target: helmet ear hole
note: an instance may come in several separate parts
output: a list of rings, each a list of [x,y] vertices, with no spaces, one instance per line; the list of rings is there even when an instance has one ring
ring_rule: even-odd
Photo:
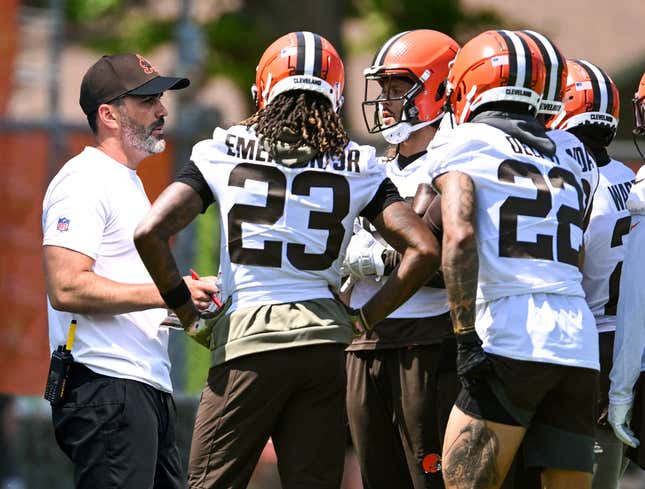
[[[437,91],[435,95],[435,101],[439,101],[440,100],[444,97],[446,90],[446,85],[447,81],[445,78],[439,85],[437,89]]]

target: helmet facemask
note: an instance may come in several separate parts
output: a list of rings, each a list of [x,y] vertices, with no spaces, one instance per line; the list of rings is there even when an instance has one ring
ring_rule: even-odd
[[[362,104],[362,110],[365,123],[370,134],[382,133],[385,140],[391,144],[398,144],[407,140],[412,133],[434,122],[435,121],[419,121],[419,110],[415,104],[415,99],[424,89],[423,84],[414,73],[407,69],[402,69],[372,72],[366,69],[364,100]],[[387,92],[391,91],[387,84],[396,79],[404,80],[412,84],[406,92],[391,96]],[[394,122],[386,121],[385,111],[389,111],[383,104],[400,104],[399,113],[390,115]]]
[[[637,140],[637,136],[645,136],[645,98],[639,99],[638,100],[638,93],[632,100],[634,111],[634,128],[632,131],[632,135],[634,144],[639,154],[643,160],[645,160],[645,156],[641,150]]]
[[[645,136],[645,99],[639,99],[635,97],[632,100],[634,111],[634,125],[633,134],[637,136]]]

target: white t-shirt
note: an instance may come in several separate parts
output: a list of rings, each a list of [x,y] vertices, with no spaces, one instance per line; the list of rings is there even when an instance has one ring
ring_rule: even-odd
[[[599,184],[593,198],[593,205],[588,226],[584,234],[585,256],[583,274],[583,285],[587,302],[595,317],[599,332],[615,331],[615,326],[619,284],[625,248],[629,235],[631,216],[626,204],[634,178],[634,172],[619,161],[612,160],[606,164],[599,167],[600,173]]]
[[[68,248],[88,256],[94,260],[92,272],[119,283],[139,284],[153,283],[134,246],[133,237],[135,228],[151,206],[140,180],[135,171],[112,159],[96,148],[86,147],[81,153],[68,161],[50,183],[43,202],[43,244]],[[50,348],[54,350],[58,345],[65,344],[71,319],[78,320],[72,354],[75,360],[100,374],[139,381],[166,392],[171,392],[170,363],[167,350],[169,333],[166,327],[158,327],[166,314],[165,309],[153,309],[122,314],[81,314],[55,311],[48,300]]]
[[[449,311],[448,299],[446,290],[424,286],[411,297],[388,317],[393,318],[415,318],[439,316]],[[386,173],[397,188],[401,196],[407,200],[411,200],[416,193],[419,183],[430,183],[427,166],[428,162],[427,152],[403,168],[399,166],[398,160],[388,161],[385,165]],[[350,303],[352,307],[359,308],[369,300],[378,290],[383,283],[372,277],[366,277],[355,284],[352,290]],[[374,236],[376,232],[374,227],[370,226],[370,231]],[[356,235],[351,239],[362,239]]]
[[[484,123],[466,123],[455,127],[448,142],[429,146],[432,162],[429,167],[433,179],[447,171],[459,171],[469,175],[474,181],[477,211],[476,233],[479,259],[476,326],[486,351],[513,358],[598,369],[597,333],[592,315],[585,302],[577,261],[583,238],[581,219],[585,209],[585,195],[582,182],[582,167],[568,149],[575,147],[586,153],[580,141],[565,131],[550,131],[548,135],[557,145],[556,155],[550,158],[498,129]],[[551,295],[566,297],[549,302]]]
[[[253,130],[244,126],[234,126],[226,130],[217,127],[211,139],[202,141],[194,146],[191,159],[199,169],[217,201],[222,225],[220,266],[223,294],[233,297],[230,313],[239,308],[334,297],[330,289],[339,290],[340,268],[352,232],[354,220],[372,200],[386,176],[383,167],[376,158],[374,148],[350,142],[345,151],[345,158],[321,161],[316,160],[297,166],[286,166],[274,162],[263,148]]]

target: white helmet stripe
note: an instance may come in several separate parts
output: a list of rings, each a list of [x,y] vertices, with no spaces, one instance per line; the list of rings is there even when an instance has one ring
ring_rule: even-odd
[[[525,50],[524,45],[518,35],[511,31],[505,30],[501,31],[504,32],[512,43],[515,50],[515,56],[517,60],[517,71],[516,86],[524,87],[526,82],[526,71],[527,67],[526,64],[527,54]]]
[[[314,34],[307,31],[303,31],[304,42],[305,46],[304,75],[313,75],[315,59],[315,43]]]
[[[605,78],[601,71],[593,64],[581,59],[576,60],[588,70],[586,71],[593,73],[597,79],[592,81],[592,85],[594,81],[595,81],[598,87],[598,92],[600,99],[598,102],[598,112],[608,113],[608,86],[606,82],[605,83]]]
[[[541,46],[548,54],[549,59],[551,63],[550,66],[554,68],[548,71],[549,78],[548,89],[548,93],[545,93],[543,98],[547,100],[554,101],[559,100],[559,94],[556,93],[558,82],[558,73],[560,70],[556,69],[559,65],[558,55],[555,51],[551,42],[543,35],[534,31],[524,31],[538,39],[542,46]]]

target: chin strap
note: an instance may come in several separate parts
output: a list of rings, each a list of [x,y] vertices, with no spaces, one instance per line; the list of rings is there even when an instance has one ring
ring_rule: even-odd
[[[400,122],[387,128],[382,131],[383,136],[386,141],[391,144],[399,144],[407,140],[411,134],[433,123],[435,121],[425,121],[413,125],[407,122]]]

